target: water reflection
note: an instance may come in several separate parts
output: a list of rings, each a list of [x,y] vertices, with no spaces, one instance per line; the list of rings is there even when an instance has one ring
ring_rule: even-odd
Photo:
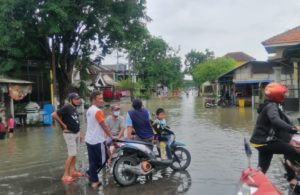
[[[8,141],[8,149],[9,155],[14,155],[16,151],[16,146],[15,139],[13,138],[8,138],[7,143]]]

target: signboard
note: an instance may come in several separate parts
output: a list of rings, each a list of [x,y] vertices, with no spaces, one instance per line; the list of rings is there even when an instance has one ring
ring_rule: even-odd
[[[12,99],[17,101],[21,100],[27,95],[32,92],[32,86],[30,85],[10,85],[9,88],[9,95]]]

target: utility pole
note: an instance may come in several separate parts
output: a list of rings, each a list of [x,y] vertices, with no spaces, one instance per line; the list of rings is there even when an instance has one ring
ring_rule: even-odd
[[[52,45],[51,49],[52,53],[52,62],[51,67],[52,65],[51,69],[53,70],[50,71],[51,83],[51,102],[54,107],[55,110],[57,108],[56,99],[56,94],[57,96],[56,91],[57,87],[55,86],[57,86],[56,81],[56,74],[55,57],[55,51],[54,38],[52,38]]]

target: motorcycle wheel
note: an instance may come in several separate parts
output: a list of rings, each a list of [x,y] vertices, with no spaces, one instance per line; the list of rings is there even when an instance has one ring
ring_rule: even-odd
[[[113,170],[113,175],[116,182],[121,186],[127,186],[131,185],[135,183],[137,179],[137,175],[128,171],[124,171],[124,165],[130,165],[134,166],[137,165],[137,160],[131,157],[121,157],[115,164]]]
[[[173,170],[178,171],[182,171],[186,169],[190,164],[191,160],[191,156],[188,150],[184,148],[180,147],[176,148],[175,148],[172,155],[173,155],[173,161],[171,165],[170,166]]]

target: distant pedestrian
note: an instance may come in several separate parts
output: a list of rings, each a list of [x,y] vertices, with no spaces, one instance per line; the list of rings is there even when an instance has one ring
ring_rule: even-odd
[[[10,115],[7,123],[7,127],[9,136],[9,138],[12,138],[14,133],[15,123],[15,122],[14,118]]]
[[[0,118],[0,139],[5,139],[6,134],[6,130],[5,126],[2,121],[2,118]]]
[[[98,177],[98,172],[104,167],[106,162],[108,159],[108,152],[106,142],[106,135],[112,139],[112,135],[107,126],[105,122],[104,115],[102,111],[99,107],[103,104],[103,97],[102,93],[98,91],[93,91],[90,98],[91,105],[87,111],[86,115],[87,121],[87,129],[86,133],[85,140],[87,147],[89,163],[89,169],[87,172],[91,186],[91,187],[96,188],[100,186],[101,184]]]
[[[52,114],[52,117],[61,125],[63,132],[63,136],[67,146],[68,153],[68,157],[65,163],[64,173],[62,177],[62,181],[66,183],[70,183],[74,181],[76,177],[84,176],[84,174],[77,171],[75,167],[76,160],[76,156],[78,152],[79,146],[79,141],[82,142],[83,138],[80,130],[80,126],[79,115],[76,109],[76,107],[80,106],[81,102],[79,95],[76,93],[70,93],[68,96],[69,103],[65,105],[60,109]]]

